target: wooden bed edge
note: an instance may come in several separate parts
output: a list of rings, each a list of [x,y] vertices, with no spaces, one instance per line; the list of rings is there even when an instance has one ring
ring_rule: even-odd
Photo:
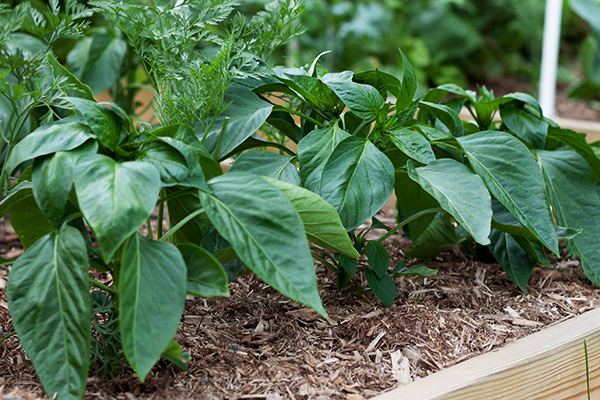
[[[584,350],[584,339],[587,344],[590,380],[591,398],[599,398],[600,392],[600,307],[506,345],[499,349],[473,358],[401,387],[375,397],[371,400],[412,400],[453,399],[460,400],[495,399],[587,399],[586,357]]]

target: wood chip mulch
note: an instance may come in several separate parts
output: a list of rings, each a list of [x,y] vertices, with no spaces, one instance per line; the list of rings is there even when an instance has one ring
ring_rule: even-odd
[[[384,308],[371,292],[359,294],[335,290],[335,276],[323,267],[317,266],[320,290],[329,319],[324,319],[302,305],[286,298],[252,275],[240,276],[230,285],[231,297],[226,299],[188,299],[185,312],[176,338],[190,355],[189,375],[161,360],[142,385],[131,370],[109,382],[93,375],[89,378],[85,399],[302,399],[339,399],[358,400],[371,397],[493,349],[594,308],[600,303],[600,290],[586,279],[578,262],[567,257],[551,259],[556,269],[535,268],[527,293],[521,292],[508,278],[498,265],[475,262],[458,245],[429,261],[411,260],[410,265],[422,264],[440,271],[429,278],[404,276],[395,279],[399,292],[395,305],[391,309]],[[31,399],[45,398],[30,362],[20,347],[17,336],[12,336],[0,347],[0,400]],[[0,337],[12,331],[5,290],[9,267],[1,267],[0,272]],[[412,245],[404,236],[396,235],[386,242],[394,265]],[[6,244],[0,234],[0,251],[19,251],[16,247]],[[382,217],[385,223],[393,224],[393,218]]]

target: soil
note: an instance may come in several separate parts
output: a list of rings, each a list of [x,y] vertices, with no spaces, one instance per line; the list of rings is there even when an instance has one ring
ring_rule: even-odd
[[[176,338],[186,352],[191,352],[190,375],[161,360],[142,384],[130,369],[110,382],[92,372],[88,381],[85,399],[324,399],[343,399],[356,400],[368,398],[490,350],[594,308],[600,304],[600,291],[584,275],[579,262],[565,256],[551,259],[555,269],[539,267],[534,270],[527,293],[520,292],[498,265],[476,262],[457,245],[428,261],[410,260],[409,265],[422,264],[438,270],[437,274],[426,278],[405,276],[395,279],[399,293],[393,308],[385,308],[371,292],[360,294],[336,290],[335,275],[317,264],[320,291],[329,319],[324,319],[306,307],[284,297],[252,275],[239,276],[230,286],[231,297],[226,299],[189,298]],[[22,350],[17,337],[13,335],[0,348],[0,400],[45,398],[29,360]],[[5,290],[9,267],[0,267],[0,337],[12,331]],[[0,232],[0,252],[5,257],[14,257],[23,251],[6,222]],[[406,237],[395,234],[386,243],[394,265],[412,245]],[[394,225],[394,217],[379,215],[384,224]],[[373,230],[372,235],[381,235],[383,231]]]

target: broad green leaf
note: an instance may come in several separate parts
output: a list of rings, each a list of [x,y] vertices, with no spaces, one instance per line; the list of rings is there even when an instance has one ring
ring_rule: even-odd
[[[366,248],[366,253],[369,264],[373,270],[380,279],[386,274],[389,268],[390,258],[388,253],[384,246],[380,243],[375,241],[368,241]]]
[[[502,118],[502,122],[506,125],[509,130],[513,132],[524,141],[537,148],[543,149],[545,145],[547,132],[548,132],[548,123],[541,118],[530,113],[523,109],[515,107],[509,104],[500,106],[500,113]]]
[[[529,256],[533,257],[536,261],[545,266],[549,268],[554,268],[550,262],[546,254],[545,249],[542,243],[535,239],[531,239],[521,236],[514,236],[509,234]]]
[[[381,300],[385,307],[392,307],[397,294],[397,290],[396,286],[394,282],[388,275],[384,275],[380,277],[373,271],[369,269],[365,269],[365,276],[374,294]]]
[[[326,84],[319,79],[308,75],[298,75],[286,73],[283,77],[279,77],[280,80],[286,84],[293,90],[304,98],[309,104],[318,109],[325,111],[333,111],[336,105],[336,101],[334,96]]]
[[[57,80],[62,78],[66,78],[66,83],[73,85],[75,89],[70,89],[66,91],[67,96],[80,97],[89,100],[94,101],[94,97],[92,92],[90,88],[86,85],[82,83],[67,69],[59,63],[55,57],[50,53],[48,53],[47,56],[48,61],[52,69],[53,77]]]
[[[419,105],[420,112],[419,113],[420,120],[422,120],[421,113],[430,114],[442,122],[454,137],[461,137],[465,135],[464,127],[459,117],[452,109],[447,106],[438,104],[421,101]]]
[[[154,209],[160,187],[160,177],[156,168],[147,163],[135,161],[131,162],[119,163],[104,155],[96,154],[91,156],[81,157],[77,165],[77,172],[74,176],[75,186],[80,208],[86,220],[92,229],[103,253],[104,262],[108,263],[119,246],[146,221]]]
[[[426,191],[416,182],[410,179],[406,171],[401,171],[395,174],[395,192],[397,200],[397,204],[399,211],[400,219],[408,218],[419,212],[426,210],[440,207],[439,203]],[[416,241],[419,237],[427,228],[434,219],[436,214],[432,213],[418,218],[408,224],[408,230],[411,240]]]
[[[408,175],[437,200],[442,208],[453,216],[458,223],[479,243],[485,245],[489,244],[489,235],[491,227],[492,210],[490,195],[481,178],[475,174],[466,166],[452,159],[443,159],[434,161],[423,167],[414,168],[412,161],[408,161],[407,165]]]
[[[185,364],[185,363],[190,361],[191,357],[189,352],[184,353],[179,343],[174,339],[172,339],[166,349],[162,352],[161,357],[172,363],[176,365],[185,371],[190,374],[188,369]]]
[[[13,228],[18,236],[23,248],[26,249],[33,245],[39,239],[53,230],[52,226],[38,206],[34,197],[26,197],[10,206],[10,221]],[[63,217],[61,212],[59,218]]]
[[[384,99],[387,98],[387,94],[389,93],[398,99],[402,85],[400,80],[395,76],[379,70],[375,69],[354,74],[353,79],[355,82],[372,86],[376,88]]]
[[[351,136],[338,143],[323,169],[319,194],[337,210],[346,229],[350,231],[355,229],[366,220],[372,217],[387,201],[393,192],[394,184],[394,168],[389,159],[368,140]]]
[[[460,138],[457,140],[464,150],[474,171],[481,177],[492,195],[498,200],[526,227],[547,247],[556,254],[558,253],[558,242],[553,220],[548,202],[541,172],[534,157],[524,144],[509,134],[497,131],[486,131]]]
[[[560,151],[540,151],[536,152],[542,166],[547,187],[554,214],[559,224],[569,228],[582,229],[583,231],[572,239],[566,241],[567,246],[572,255],[579,256],[586,276],[596,284],[600,284],[600,233],[598,222],[600,218],[600,200],[596,192],[592,171],[585,159],[575,152],[566,150]]]
[[[98,148],[98,143],[89,141],[78,149],[67,151],[59,151],[51,155],[41,158],[37,158],[34,163],[34,167],[32,177],[33,190],[36,201],[42,212],[54,228],[58,228],[67,204],[73,183],[74,168],[80,155],[86,153],[95,153]]]
[[[411,65],[409,61],[403,52],[399,48],[399,51],[402,57],[403,65],[403,75],[401,91],[396,105],[398,110],[402,110],[406,108],[412,101],[416,91],[416,78],[413,70]]]
[[[15,168],[24,162],[42,156],[54,153],[58,151],[68,151],[76,148],[94,137],[90,129],[81,118],[70,117],[61,120],[57,122],[45,125],[39,128],[27,136],[13,147],[4,169],[6,174],[12,174]]]
[[[549,128],[548,133],[548,138],[554,139],[570,147],[584,158],[588,163],[592,169],[596,181],[600,180],[600,159],[599,155],[595,153],[594,148],[587,143],[585,134],[566,129]]]
[[[171,140],[170,143],[157,141],[150,142],[142,146],[140,150],[136,153],[135,161],[146,162],[152,165],[158,170],[163,186],[173,186],[178,185],[199,188],[207,188],[203,172],[198,163],[198,155],[190,148],[188,148],[187,156],[193,160],[188,160],[177,148],[173,147],[171,143],[178,143],[186,147],[185,144],[176,140]],[[191,163],[192,167],[188,167]]]
[[[357,259],[360,255],[354,247],[335,209],[326,201],[318,195],[304,188],[274,179],[265,177],[264,179],[271,184],[279,189],[291,202],[302,220],[306,234],[309,240],[314,243],[325,248],[344,254]]]
[[[233,84],[226,92],[223,103],[229,105],[218,117],[213,124],[203,143],[206,147],[217,160],[221,160],[227,155],[235,149],[260,128],[269,116],[272,110],[273,105],[261,99],[254,93],[242,85]],[[196,130],[198,137],[202,138],[205,133],[204,127],[210,126],[210,121],[205,121],[196,125]],[[219,149],[218,154],[214,154],[224,124],[225,118],[230,118]]]
[[[337,122],[330,127],[313,131],[300,141],[298,145],[299,171],[303,186],[312,191],[318,194],[320,187],[322,174],[324,166],[338,144],[343,140],[351,136],[339,127]]]
[[[231,166],[229,171],[234,172],[246,172],[258,175],[270,177],[289,183],[296,185],[300,185],[300,177],[298,171],[293,163],[296,158],[269,152],[257,150],[251,150],[241,154]]]
[[[465,238],[458,235],[452,222],[448,217],[435,218],[430,224],[416,240],[413,247],[408,251],[404,253],[407,258],[416,258],[427,259],[436,255],[440,252],[448,248],[465,240]]]
[[[212,179],[209,183],[212,193],[200,192],[200,199],[211,221],[221,235],[229,242],[243,262],[264,281],[286,296],[314,308],[321,315],[326,315],[319,297],[314,266],[301,219],[291,203],[282,192],[256,175],[237,172],[228,174]]]
[[[21,182],[15,183],[15,185],[9,192],[6,196],[0,203],[0,217],[4,216],[5,214],[9,212],[12,207],[20,202],[25,199],[32,198],[33,194],[32,183],[29,181],[23,181]]]
[[[67,62],[71,70],[79,77],[82,82],[88,85],[95,94],[102,92],[110,88],[120,76],[121,68],[127,49],[127,45],[125,41],[119,37],[102,33],[99,33],[89,38],[85,38],[77,43],[71,52],[67,55]]]
[[[91,303],[89,292],[87,251],[85,243],[80,233],[74,227],[64,226],[61,229],[45,236],[24,252],[15,262],[11,269],[7,292],[12,320],[22,346],[34,365],[37,374],[47,394],[51,397],[56,393],[58,399],[77,400],[83,397],[88,375],[91,331],[90,326]]]
[[[426,164],[435,160],[435,156],[431,147],[427,139],[419,133],[407,128],[401,128],[403,129],[394,130],[389,132],[391,141],[398,149],[411,158],[421,163]]]
[[[195,211],[202,207],[197,193],[191,193],[179,196],[167,200],[167,207],[170,226],[174,226]],[[190,242],[196,244],[200,244],[202,240],[209,230],[210,222],[205,214],[200,214],[181,227],[173,236],[174,242],[178,244]],[[165,188],[166,195],[171,195],[176,193],[183,188]]]
[[[186,265],[179,250],[173,244],[144,238],[138,233],[134,233],[125,243],[122,254],[118,285],[119,311],[119,323],[124,353],[129,363],[136,372],[142,382],[168,345],[176,331],[185,305],[186,287]]]
[[[430,276],[436,274],[438,270],[431,269],[421,265],[416,266],[408,268],[406,267],[407,261],[400,261],[394,268],[390,274],[390,277],[395,278],[393,277],[405,275],[410,276],[418,276],[425,277]]]
[[[302,131],[289,113],[281,111],[273,111],[265,121],[274,127],[280,132],[282,133],[295,143],[297,143],[303,138]]]
[[[207,251],[199,246],[191,243],[178,244],[178,248],[181,253],[187,267],[187,292],[195,296],[206,297],[229,297],[228,285],[229,281],[226,272],[216,258]]]
[[[336,253],[335,252],[334,257],[342,267],[350,276],[354,277],[355,275],[358,264],[357,258],[347,256],[346,254]]]
[[[489,248],[494,257],[512,281],[516,283],[522,291],[526,291],[526,287],[528,283],[537,260],[532,257],[515,241],[514,237],[507,233],[494,229],[490,235],[491,243]]]
[[[353,82],[342,79],[330,79],[325,82],[328,87],[333,90],[346,106],[356,115],[366,120],[372,120],[377,117],[385,102],[385,100],[374,87]]]
[[[106,147],[115,152],[122,126],[121,119],[118,114],[114,111],[93,101],[72,97],[67,99],[81,114],[87,124],[91,129],[98,140]]]

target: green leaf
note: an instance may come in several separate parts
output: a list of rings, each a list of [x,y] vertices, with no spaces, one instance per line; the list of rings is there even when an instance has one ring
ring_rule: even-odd
[[[401,218],[408,218],[415,214],[425,210],[440,207],[439,203],[426,191],[416,182],[409,178],[408,173],[403,170],[395,174],[395,192],[397,199],[397,204]],[[408,230],[413,241],[417,240],[435,218],[435,214],[431,213],[418,218],[408,224]]]
[[[85,218],[92,229],[103,253],[104,262],[108,263],[119,246],[146,221],[153,211],[160,188],[160,177],[158,171],[150,164],[135,161],[131,162],[119,163],[104,155],[96,154],[92,156],[81,157],[78,162],[77,171],[74,177],[75,186],[80,208]]]
[[[397,290],[396,286],[394,282],[388,275],[384,275],[380,277],[373,271],[369,269],[365,269],[365,276],[374,294],[381,300],[385,307],[392,307],[397,294]]]
[[[217,160],[221,160],[241,144],[261,127],[271,113],[273,105],[261,99],[254,93],[242,85],[233,84],[226,92],[223,103],[229,105],[224,112],[220,114],[213,124],[204,141],[205,146]],[[225,118],[230,118],[224,134],[218,154],[213,154],[215,150],[224,124]],[[204,127],[210,126],[210,121],[205,121],[196,125],[196,130],[198,137],[202,138],[205,133]]]
[[[83,99],[74,97],[66,98],[80,113],[99,141],[110,150],[115,151],[118,141],[121,129],[121,120],[116,112],[93,101]]]
[[[167,205],[169,221],[170,226],[174,226],[195,211],[202,207],[197,193],[190,193],[167,200]],[[196,244],[200,244],[209,230],[210,222],[205,214],[200,214],[182,226],[173,236],[174,242],[178,244],[187,242]],[[182,190],[181,188],[165,188],[166,195],[170,195]]]
[[[547,132],[548,132],[548,123],[541,118],[530,113],[523,109],[515,107],[509,104],[500,106],[500,112],[502,120],[509,130],[513,132],[524,141],[537,148],[543,149],[545,145]]]
[[[53,228],[38,206],[34,197],[26,197],[21,200],[13,204],[10,208],[10,221],[13,228],[18,236],[23,248],[26,249],[33,245],[39,239],[48,233],[52,232]]]
[[[401,151],[409,157],[421,163],[426,164],[435,160],[435,156],[431,147],[427,139],[419,133],[407,128],[403,128],[398,130],[389,131],[391,142]]]
[[[86,85],[82,83],[61,64],[57,60],[50,52],[47,55],[48,62],[51,66],[53,75],[55,80],[66,78],[66,83],[73,85],[75,89],[70,89],[66,91],[66,95],[74,97],[80,97],[94,102],[94,96],[90,88]]]
[[[570,147],[584,158],[588,163],[592,169],[596,181],[600,180],[600,157],[594,152],[594,148],[587,143],[585,134],[566,129],[550,128],[548,129],[548,138],[554,139]]]
[[[494,229],[493,228],[490,238],[492,243],[489,248],[495,258],[511,280],[517,284],[521,290],[526,292],[526,288],[536,263],[536,260],[525,251],[510,234]]]
[[[402,110],[409,106],[412,101],[416,91],[416,78],[414,72],[410,63],[408,59],[403,52],[399,48],[399,51],[402,57],[403,65],[403,74],[402,85],[399,97],[396,106],[398,110]]]
[[[230,168],[230,172],[246,172],[258,175],[274,178],[295,185],[300,185],[300,177],[298,171],[293,163],[296,158],[269,152],[257,150],[251,150],[243,153],[237,158]]]
[[[332,205],[338,212],[343,224],[348,231],[354,230],[366,220],[370,218],[383,207],[393,192],[394,184],[394,168],[390,160],[369,141],[352,136],[345,139],[338,144],[324,166],[319,194]]]
[[[373,270],[376,274],[378,278],[382,278],[387,272],[389,268],[390,258],[388,253],[384,246],[380,243],[375,241],[368,241],[366,248],[366,253],[369,264]]]
[[[387,98],[387,93],[389,93],[398,99],[402,85],[400,80],[393,75],[387,73],[376,69],[355,74],[354,75],[353,80],[358,83],[369,85],[375,87],[383,98]]]
[[[67,204],[73,183],[74,168],[78,159],[81,154],[90,152],[95,153],[99,147],[95,141],[86,144],[75,150],[65,152],[59,151],[53,154],[42,158],[37,158],[34,163],[34,167],[32,177],[33,190],[36,201],[41,211],[55,229],[59,227],[63,215]]]
[[[12,207],[20,202],[25,199],[32,198],[33,196],[33,192],[32,185],[30,181],[21,181],[23,182],[16,183],[14,187],[9,191],[7,195],[0,203],[0,216],[4,216],[5,214],[9,212]]]
[[[356,273],[357,265],[358,267],[358,262],[357,258],[351,257],[345,254],[335,253],[334,257],[342,267],[350,276],[354,277]]]
[[[7,291],[12,321],[18,334],[21,345],[33,363],[37,374],[47,394],[51,397],[56,393],[58,398],[77,400],[83,397],[88,375],[91,331],[90,326],[91,303],[89,293],[87,253],[85,243],[80,233],[74,227],[64,226],[59,230],[45,236],[23,253],[15,262],[11,270]]]
[[[277,78],[305,99],[307,103],[316,108],[325,111],[332,111],[335,109],[336,103],[334,96],[328,87],[320,79],[306,75],[298,75],[285,73],[285,78],[281,76]]]
[[[497,199],[526,227],[547,247],[556,254],[558,253],[558,242],[553,220],[548,202],[541,172],[534,157],[524,144],[514,137],[507,133],[495,131],[485,131],[479,133],[459,138],[458,141],[465,151],[473,169],[483,180],[492,195]]]
[[[54,153],[58,151],[66,151],[74,149],[78,147],[87,141],[95,137],[81,118],[70,117],[61,120],[57,122],[45,125],[39,128],[27,136],[14,146],[6,163],[4,170],[6,174],[12,174],[15,168],[24,162],[42,156]]]
[[[90,87],[93,93],[97,94],[110,88],[120,76],[121,68],[127,49],[127,45],[125,41],[119,37],[102,33],[98,33],[90,38],[85,38],[77,43],[71,52],[67,55],[67,61],[70,69],[74,71],[82,81]]]
[[[213,194],[200,192],[200,199],[211,221],[221,235],[229,242],[243,262],[264,281],[286,296],[314,308],[321,315],[326,315],[318,294],[315,271],[301,219],[291,203],[281,191],[257,176],[239,172],[222,175],[208,182]]]
[[[412,161],[408,160],[407,169],[409,177],[417,183],[437,200],[442,208],[453,216],[458,223],[479,243],[485,245],[489,244],[489,235],[491,228],[492,209],[490,195],[481,178],[475,174],[466,166],[452,159],[442,159],[434,161],[423,167],[414,168]]]
[[[571,254],[579,256],[586,276],[596,284],[600,284],[600,235],[600,231],[598,223],[600,219],[600,200],[596,192],[592,171],[586,161],[578,154],[572,151],[541,151],[536,152],[543,168],[544,176],[553,210],[558,223],[563,226],[583,230],[580,234],[565,242]]]
[[[306,234],[309,240],[314,243],[325,248],[341,253],[357,259],[360,255],[354,247],[335,209],[320,196],[308,190],[295,185],[280,181],[275,179],[264,177],[265,180],[280,190],[291,202],[302,220]]]
[[[420,113],[418,114],[421,120],[421,113],[430,114],[441,121],[448,129],[451,134],[455,137],[461,137],[465,135],[464,127],[458,115],[450,108],[444,105],[443,105],[421,101],[419,104]]]
[[[187,267],[187,292],[195,296],[206,297],[229,297],[228,285],[229,281],[226,272],[216,258],[204,249],[191,243],[178,244],[178,248],[184,260]]]
[[[458,235],[452,222],[448,217],[435,218],[431,223],[416,240],[413,247],[408,251],[404,253],[407,258],[416,258],[427,259],[436,255],[440,252],[448,248],[465,240],[465,238]]]
[[[188,149],[188,155],[193,160],[187,160],[185,156],[177,149],[170,144],[158,141],[155,141],[144,144],[136,154],[135,161],[146,162],[154,166],[158,170],[163,186],[173,186],[178,185],[199,188],[207,188],[205,178],[202,169],[199,167],[197,154]],[[178,142],[178,141],[172,139],[171,143]],[[179,143],[185,146],[181,141]],[[188,167],[191,163],[192,167]]]
[[[183,353],[180,344],[174,339],[172,339],[166,349],[162,352],[161,357],[172,363],[176,365],[185,371],[189,374],[190,373],[185,363],[190,361],[190,353]]]
[[[416,276],[427,277],[436,274],[438,270],[428,268],[424,266],[420,265],[408,268],[406,267],[407,261],[400,261],[392,271],[389,276],[393,278],[395,277],[404,275],[409,276]]]
[[[289,113],[281,111],[273,111],[269,116],[266,122],[275,127],[278,131],[282,133],[295,143],[297,143],[303,138],[302,131]]]
[[[168,345],[176,331],[185,306],[186,286],[186,265],[179,251],[173,244],[147,239],[135,232],[124,245],[121,260],[118,290],[121,338],[124,352],[129,363],[136,372],[142,382]]]
[[[339,79],[328,79],[325,83],[342,101],[354,114],[366,120],[374,120],[378,115],[384,104],[385,100],[374,87],[353,82],[337,78]]]
[[[324,166],[338,144],[343,140],[351,136],[339,127],[337,122],[330,127],[313,131],[300,141],[298,145],[299,171],[302,183],[302,185],[311,191],[318,193],[320,188],[322,175]]]

